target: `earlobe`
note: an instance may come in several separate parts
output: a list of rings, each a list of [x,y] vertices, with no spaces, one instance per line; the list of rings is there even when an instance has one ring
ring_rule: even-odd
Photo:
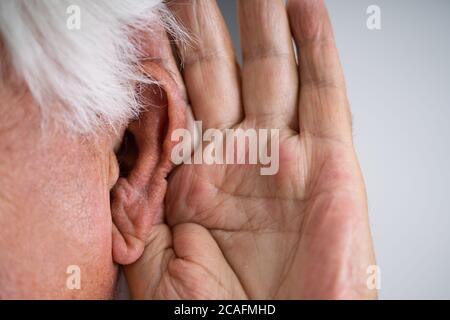
[[[158,85],[138,85],[139,94],[145,107],[138,120],[133,121],[128,128],[128,132],[133,136],[137,151],[133,162],[126,176],[120,178],[111,193],[111,208],[113,224],[112,245],[112,252],[114,261],[119,264],[126,265],[135,262],[141,255],[144,249],[146,240],[157,215],[162,213],[164,198],[167,187],[166,179],[173,167],[170,157],[172,149],[176,143],[170,139],[172,132],[179,128],[185,128],[185,119],[186,105],[175,82],[162,67],[152,62],[145,62],[142,72],[158,82]]]

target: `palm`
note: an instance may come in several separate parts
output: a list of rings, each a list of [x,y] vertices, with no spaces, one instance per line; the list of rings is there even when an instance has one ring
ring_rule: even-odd
[[[244,98],[240,103],[245,113],[244,121],[232,127],[247,128],[280,128],[279,172],[272,176],[262,176],[258,165],[183,165],[177,168],[170,177],[166,200],[166,224],[159,225],[153,230],[143,257],[128,271],[132,278],[149,270],[155,270],[149,281],[132,283],[133,293],[137,297],[160,298],[214,298],[218,299],[239,298],[305,298],[368,297],[373,294],[366,288],[366,269],[373,261],[367,214],[364,185],[351,140],[349,113],[345,95],[340,86],[340,69],[332,41],[313,42],[311,46],[302,44],[304,34],[293,29],[300,52],[300,82],[304,85],[299,92],[296,72],[288,73],[282,78],[276,79],[268,90],[258,90],[258,85],[267,85],[264,70],[271,74],[277,70],[291,70],[295,64],[294,58],[286,59],[269,51],[266,57],[258,51],[255,62],[248,58],[254,55],[247,53],[247,60],[242,71]],[[298,0],[293,2],[298,14],[315,14],[324,21],[322,28],[329,28],[328,18],[320,1]],[[215,104],[202,107],[195,91],[196,86],[189,83],[189,75],[185,70],[185,78],[196,115],[205,118],[205,110]],[[290,45],[290,31],[286,31],[285,39],[277,32],[274,38],[263,36],[265,40],[278,42],[280,38]],[[279,11],[283,22],[282,5],[269,1],[266,10]],[[244,13],[263,1],[241,1]],[[316,60],[329,55],[320,50],[332,50],[328,61]],[[221,103],[220,110],[233,110],[234,106]],[[264,15],[257,15],[260,19],[248,19],[267,23]],[[199,60],[205,69],[209,68],[208,61]],[[296,16],[298,20],[309,21],[313,19]],[[294,108],[299,93],[298,111]],[[243,43],[252,42],[253,38],[246,38]],[[208,118],[209,122],[218,123],[217,119]],[[336,75],[328,75],[329,70],[335,71]],[[215,86],[213,92],[223,92]],[[240,28],[253,28],[245,24]],[[274,97],[274,92],[284,98]],[[261,63],[255,69],[253,63]]]
[[[336,257],[346,250],[346,244],[351,238],[342,235],[342,230],[364,222],[365,216],[356,214],[364,211],[365,200],[363,192],[355,195],[355,190],[360,190],[362,183],[352,149],[332,141],[322,141],[285,132],[280,144],[280,172],[275,176],[261,176],[257,166],[227,165],[184,165],[178,168],[171,177],[167,197],[167,215],[168,225],[159,225],[148,243],[153,247],[143,259],[153,259],[152,264],[163,266],[154,285],[140,290],[152,290],[144,296],[162,299],[175,298],[216,298],[220,299],[237,298],[300,298],[326,294],[332,297],[347,285],[339,273],[344,266]],[[316,285],[315,277],[329,277],[322,288]],[[363,258],[361,268],[367,267]]]

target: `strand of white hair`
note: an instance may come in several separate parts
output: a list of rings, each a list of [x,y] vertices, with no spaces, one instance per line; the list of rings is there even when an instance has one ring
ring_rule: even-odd
[[[168,30],[176,33],[180,30],[162,0],[1,0],[0,5],[0,37],[13,71],[25,83],[45,117],[53,117],[62,122],[71,130],[82,133],[90,132],[100,125],[123,123],[140,112],[135,93],[134,82],[139,81],[150,81],[140,73],[138,63],[142,54],[139,46],[133,39],[133,34],[140,31],[151,33],[152,26],[161,25]],[[68,19],[73,8],[79,9],[79,28],[68,28]],[[4,63],[0,63],[0,73],[6,70]]]

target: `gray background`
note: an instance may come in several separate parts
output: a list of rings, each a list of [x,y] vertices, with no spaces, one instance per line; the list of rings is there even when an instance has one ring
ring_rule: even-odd
[[[381,268],[381,282],[380,299],[404,299],[450,299],[450,217],[449,192],[450,168],[450,0],[327,0],[327,4],[330,12],[347,80],[350,100],[354,117],[354,137],[368,189],[370,217],[378,263]],[[218,0],[238,49],[238,38],[235,0]],[[366,8],[373,3],[381,7],[382,31],[369,31],[366,26]]]

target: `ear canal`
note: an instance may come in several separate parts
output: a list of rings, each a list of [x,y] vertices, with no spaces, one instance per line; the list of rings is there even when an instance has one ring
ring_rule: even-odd
[[[166,71],[156,64],[151,62],[146,62],[143,66],[143,71],[150,77],[158,81],[158,85],[147,85],[139,84],[137,89],[145,107],[138,120],[133,121],[129,126],[128,131],[134,138],[136,152],[133,161],[129,161],[127,169],[127,176],[119,179],[111,193],[111,210],[113,223],[112,246],[112,252],[114,261],[119,264],[125,265],[133,263],[142,255],[148,235],[157,216],[162,216],[164,199],[167,187],[166,179],[173,167],[170,157],[173,148],[176,142],[171,141],[171,135],[174,130],[185,127],[185,118],[186,104],[181,95],[175,82]]]

